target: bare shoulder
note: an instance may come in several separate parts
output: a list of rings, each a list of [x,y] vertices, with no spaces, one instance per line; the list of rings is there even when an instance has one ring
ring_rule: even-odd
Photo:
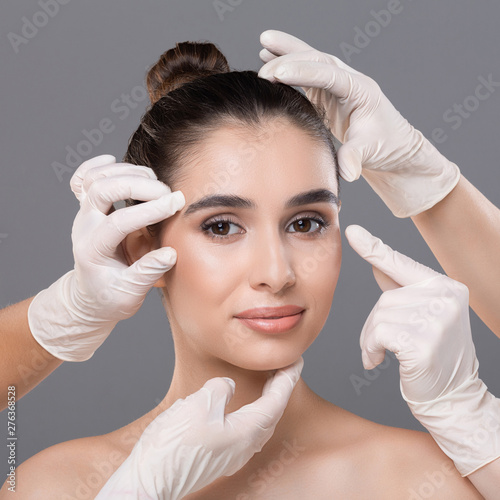
[[[115,471],[127,458],[146,427],[157,415],[160,410],[156,408],[137,419],[124,426],[106,434],[76,439],[54,445],[39,452],[21,464],[16,470],[16,494],[24,500],[88,500],[94,498]],[[0,500],[11,499],[7,481],[0,490]]]
[[[18,497],[24,500],[46,500],[62,499],[66,500],[79,499],[83,500],[93,499],[98,492],[116,469],[125,459],[127,455],[110,440],[106,435],[75,439],[54,445],[39,452],[21,464],[15,471],[15,491]],[[6,482],[0,492],[0,499],[10,499],[8,488],[9,484]]]
[[[483,498],[468,479],[461,476],[450,459],[446,456],[428,433],[387,426],[375,423],[338,407],[330,414],[332,418],[328,424],[324,423],[322,431],[324,445],[316,448],[320,451],[313,460],[314,482],[321,489],[315,492],[317,498],[383,499],[392,498],[411,500],[435,499],[444,500],[474,500]],[[338,432],[330,434],[336,438],[326,438],[333,422]]]
[[[432,499],[447,500],[454,500],[458,498],[465,500],[484,499],[467,478],[463,478],[457,470],[453,462],[439,447],[429,433],[419,431],[397,428],[375,424],[378,430],[368,445],[372,454],[378,458],[377,471],[381,480],[376,482],[394,498],[406,498],[410,500]]]
[[[107,434],[76,439],[56,444],[41,451],[22,463],[16,470],[16,494],[24,500],[88,500],[94,498],[115,471],[127,458],[145,428],[157,413],[153,411],[136,420]],[[7,482],[0,491],[0,500],[11,498]]]

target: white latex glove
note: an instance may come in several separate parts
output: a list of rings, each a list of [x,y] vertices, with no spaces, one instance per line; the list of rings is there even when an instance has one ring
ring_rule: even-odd
[[[343,144],[338,151],[340,174],[347,181],[357,180],[361,174],[396,217],[410,217],[430,208],[445,197],[458,183],[460,176],[459,167],[447,159],[395,109],[374,80],[350,67],[335,56],[317,50],[292,35],[276,30],[265,30],[259,38],[264,48],[259,55],[265,63],[258,73],[260,77],[273,81],[277,80],[290,85],[302,87],[310,101],[319,109],[325,109],[329,127],[336,138]]]
[[[278,371],[265,382],[262,397],[230,414],[224,414],[225,407],[233,397],[235,386],[234,381],[225,377],[219,377],[208,380],[200,390],[184,399],[180,399],[150,423],[132,450],[129,456],[115,472],[97,495],[95,500],[110,499],[161,499],[176,500],[201,489],[223,475],[228,477],[241,469],[255,453],[260,451],[272,435],[283,413],[302,370],[304,361],[301,356],[295,363]]]
[[[141,306],[147,293],[158,279],[175,264],[177,255],[172,247],[163,247],[150,252],[128,267],[120,244],[126,235],[140,228],[166,219],[184,206],[186,200],[180,190],[172,193],[169,187],[158,180],[151,168],[116,162],[115,156],[101,155],[82,163],[71,178],[71,188],[80,202],[80,209],[73,223],[72,232],[74,267],[49,287],[36,295],[29,307],[28,318],[30,329],[37,342],[54,356],[65,361],[87,361],[107,337],[119,320],[131,317]],[[144,203],[114,211],[113,203],[130,198],[146,201]]]
[[[400,364],[400,390],[412,413],[430,433],[446,455],[452,459],[462,476],[466,476],[500,456],[500,399],[494,397],[478,376],[478,363],[470,329],[468,288],[463,284],[433,270],[392,249],[360,226],[350,225],[345,232],[348,242],[358,254],[372,265],[377,281],[384,292],[371,312],[362,330],[360,341],[364,369],[372,369],[383,361],[386,349],[394,352]]]

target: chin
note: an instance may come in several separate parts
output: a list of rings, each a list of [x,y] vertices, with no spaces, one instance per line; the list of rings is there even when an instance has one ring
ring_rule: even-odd
[[[230,329],[226,330],[222,343],[224,351],[218,350],[218,357],[235,366],[245,370],[262,371],[271,371],[286,367],[298,360],[319,335],[321,328],[317,325],[304,324],[287,332],[279,334],[265,334],[243,330],[239,330],[235,333]]]
[[[271,352],[266,353],[260,352],[252,353],[250,349],[247,349],[240,354],[227,359],[228,362],[244,370],[259,371],[271,371],[280,369],[290,365],[297,361],[304,352],[300,349],[293,349],[288,348],[276,353],[276,348]]]

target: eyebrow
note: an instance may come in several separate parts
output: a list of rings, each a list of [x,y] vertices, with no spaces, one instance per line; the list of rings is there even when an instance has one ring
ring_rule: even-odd
[[[230,194],[222,194],[218,195],[209,195],[188,206],[187,210],[184,212],[183,217],[203,209],[217,207],[229,207],[238,208],[255,209],[257,205],[250,199]],[[323,202],[338,205],[338,198],[332,191],[325,189],[312,189],[298,194],[289,199],[285,204],[285,208],[289,208],[309,204]]]

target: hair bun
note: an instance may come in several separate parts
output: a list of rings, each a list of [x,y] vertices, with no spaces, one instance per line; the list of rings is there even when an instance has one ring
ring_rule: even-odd
[[[152,104],[171,91],[190,81],[200,77],[218,73],[225,73],[231,71],[228,62],[217,46],[209,42],[186,42],[177,43],[175,47],[168,50],[161,55],[159,59],[148,71],[146,81],[150,99]]]

